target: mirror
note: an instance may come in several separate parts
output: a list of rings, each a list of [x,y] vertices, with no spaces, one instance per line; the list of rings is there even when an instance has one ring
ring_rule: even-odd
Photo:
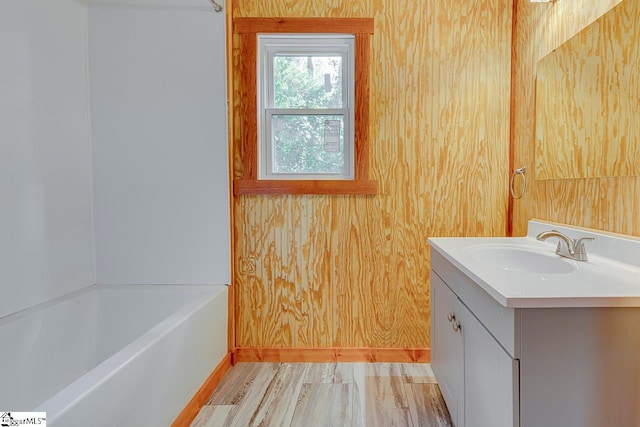
[[[535,178],[539,180],[628,176],[640,175],[640,1],[625,0],[575,36],[538,62],[536,80]]]

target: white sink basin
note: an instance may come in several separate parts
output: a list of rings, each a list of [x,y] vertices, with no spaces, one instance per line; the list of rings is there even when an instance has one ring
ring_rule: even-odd
[[[526,246],[499,244],[481,244],[479,245],[473,245],[467,248],[470,257],[475,261],[501,270],[525,273],[550,275],[569,274],[577,271],[576,263],[547,251],[542,252]]]
[[[640,239],[630,236],[617,235],[558,224],[530,221],[527,237],[467,237],[429,238],[433,256],[444,259],[471,279],[504,307],[518,308],[583,307],[640,307]],[[557,239],[543,242],[537,240],[536,236],[553,228],[573,239],[592,237],[596,239],[587,242],[588,261],[574,261],[555,254]]]

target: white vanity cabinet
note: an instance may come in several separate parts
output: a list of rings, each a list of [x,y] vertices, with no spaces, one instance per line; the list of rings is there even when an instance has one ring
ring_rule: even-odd
[[[432,314],[432,349],[431,364],[454,424],[458,427],[468,426],[475,427],[505,427],[518,426],[518,360],[514,360],[501,346],[480,321],[436,273],[432,272],[431,279],[431,288],[433,305]]]
[[[431,365],[454,423],[458,427],[640,427],[640,267],[608,263],[595,255],[589,263],[577,264],[574,276],[559,274],[539,277],[530,272],[499,270],[487,261],[475,262],[469,255],[471,245],[506,245],[514,243],[535,247],[535,238],[430,238],[432,270]],[[619,249],[615,238],[594,234],[606,250],[625,255],[640,253],[640,241],[623,241]],[[495,265],[506,262],[496,256]],[[571,277],[577,277],[575,285],[570,284]],[[534,228],[533,237],[540,231]]]

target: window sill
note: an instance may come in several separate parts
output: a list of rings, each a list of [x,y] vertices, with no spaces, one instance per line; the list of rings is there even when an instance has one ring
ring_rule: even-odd
[[[255,195],[259,194],[266,195],[377,195],[377,181],[369,180],[360,180],[355,180],[234,180],[233,190],[235,195]]]

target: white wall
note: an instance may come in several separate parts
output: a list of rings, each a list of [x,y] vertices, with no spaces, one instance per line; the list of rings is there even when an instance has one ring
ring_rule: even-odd
[[[98,252],[98,274],[100,283],[229,283],[229,218],[225,107],[224,16],[213,12],[208,0],[145,0],[145,7],[137,7],[134,0],[119,0],[123,7],[113,7],[115,0],[90,10],[89,20],[84,0],[1,0],[0,5],[0,317],[96,283],[94,247]],[[88,99],[87,60],[88,24],[91,32],[92,103],[95,128],[95,183],[92,187],[91,124]],[[99,241],[94,245],[93,203],[97,207],[95,231]]]
[[[93,153],[94,157],[97,282],[105,284],[132,284],[229,283],[229,210],[226,118],[224,13],[216,14],[208,0],[173,1],[125,0],[93,0],[89,12],[89,45]]]
[[[87,10],[81,2],[74,0],[41,1],[37,0],[1,0],[0,5],[0,317],[95,283],[93,243],[90,131],[87,91],[86,62]]]

